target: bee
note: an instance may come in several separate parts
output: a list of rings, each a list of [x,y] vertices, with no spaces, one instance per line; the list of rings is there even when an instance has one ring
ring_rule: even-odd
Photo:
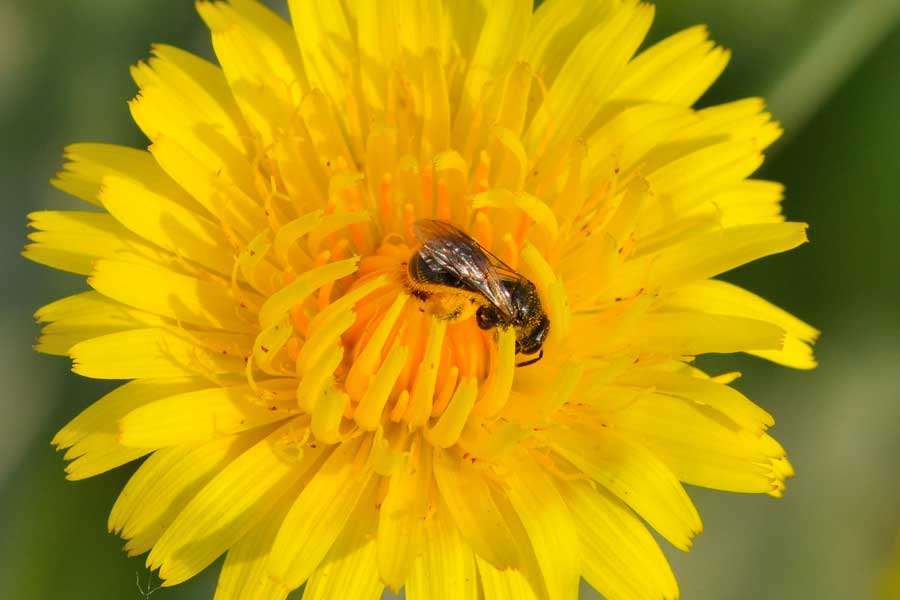
[[[549,333],[550,321],[544,311],[535,285],[455,226],[439,220],[418,220],[412,227],[421,245],[408,261],[407,268],[408,278],[412,294],[427,304],[430,312],[438,317],[453,321],[465,319],[474,315],[478,326],[484,330],[514,327],[516,335],[516,354],[539,355],[516,365],[525,366],[538,362],[543,356],[542,347]]]

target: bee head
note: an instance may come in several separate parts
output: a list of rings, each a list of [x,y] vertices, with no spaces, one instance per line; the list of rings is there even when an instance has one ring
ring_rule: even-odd
[[[506,281],[502,282],[509,292],[515,314],[513,318],[512,324],[519,327],[523,326],[539,318],[543,313],[542,306],[535,286],[532,282],[525,279],[520,280]]]
[[[550,322],[548,317],[543,313],[539,319],[537,319],[533,327],[525,328],[518,331],[516,343],[516,353],[528,355],[534,354],[540,351],[547,338],[550,327]]]

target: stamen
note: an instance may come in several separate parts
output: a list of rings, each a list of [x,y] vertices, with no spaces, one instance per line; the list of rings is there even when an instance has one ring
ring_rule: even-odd
[[[341,440],[340,427],[345,406],[349,401],[349,396],[345,393],[338,391],[333,384],[324,388],[318,400],[312,413],[310,429],[312,433],[317,439],[326,444],[335,444]]]
[[[527,237],[533,221],[527,214],[523,213],[519,215],[517,228],[516,226],[514,238],[517,246],[521,246],[525,241]]]
[[[324,213],[322,210],[315,210],[304,215],[286,224],[276,232],[273,245],[276,255],[283,261],[288,261],[288,251],[292,248],[300,249],[297,243],[319,225]]]
[[[501,254],[501,259],[514,269],[517,269],[519,254],[519,247],[511,234],[507,233],[503,236],[503,242]]]
[[[348,228],[351,224],[369,221],[372,218],[368,212],[345,212],[327,215],[323,217],[316,227],[311,230],[308,236],[308,246],[310,253],[314,254],[318,252],[325,241],[333,234]]]
[[[426,431],[425,435],[427,440],[435,447],[446,448],[455,444],[459,438],[466,424],[474,406],[478,390],[478,386],[474,379],[462,379],[447,407],[434,426]]]
[[[384,173],[380,186],[380,201],[379,205],[380,209],[382,223],[387,231],[390,225],[393,221],[393,211],[394,207],[392,199],[392,175],[389,173]]]
[[[241,275],[252,287],[264,295],[268,295],[272,290],[278,274],[274,267],[264,260],[271,247],[268,237],[268,230],[265,230],[254,238],[240,254],[237,259]]]
[[[376,495],[376,506],[380,506],[383,501],[388,489],[389,477],[406,463],[406,454],[405,449],[408,444],[408,432],[402,427],[386,435],[383,428],[379,426],[373,437],[371,463],[375,472],[383,476],[381,489]]]
[[[419,365],[412,391],[407,419],[410,428],[414,428],[424,425],[431,416],[438,368],[440,364],[441,350],[443,346],[447,323],[446,321],[432,318],[427,344],[422,361]]]
[[[493,228],[486,214],[486,209],[481,208],[476,211],[474,223],[474,233],[473,237],[485,248],[490,249],[493,247]]]
[[[409,391],[404,388],[400,393],[390,414],[390,421],[394,423],[399,423],[406,412],[410,396]]]
[[[298,304],[291,309],[290,313],[291,317],[291,321],[296,331],[306,335],[309,323],[309,319],[303,306]]]
[[[459,377],[459,369],[457,365],[451,364],[449,369],[443,369],[438,372],[439,380],[437,384],[437,392],[435,395],[431,416],[436,417],[440,416],[445,410],[455,390]],[[450,361],[442,359],[446,362]],[[453,351],[450,351],[451,356]]]
[[[311,414],[322,396],[326,387],[333,385],[333,374],[344,357],[344,347],[336,346],[329,351],[324,353],[316,363],[311,366],[303,376],[296,390],[298,405],[302,411]]]
[[[361,398],[368,384],[368,378],[374,374],[381,360],[382,350],[389,335],[393,329],[402,310],[409,299],[408,295],[400,294],[384,314],[368,340],[359,340],[355,346],[355,351],[359,352],[355,358],[346,379],[345,386],[352,397]],[[361,353],[358,349],[362,346]]]
[[[415,234],[413,229],[413,225],[416,220],[415,208],[412,203],[405,203],[403,206],[403,214],[404,232],[409,240],[416,240]]]
[[[480,381],[485,377],[489,356],[485,342],[485,335],[472,320],[460,323],[455,323],[448,327],[448,333],[454,362],[459,368],[462,377],[470,377]]]
[[[395,383],[409,356],[408,348],[395,343],[385,360],[380,367],[374,377],[370,377],[366,391],[355,411],[354,418],[357,424],[364,430],[374,430],[381,423],[383,412]]]
[[[479,162],[476,168],[470,188],[471,189],[471,193],[476,194],[488,189],[489,185],[488,179],[490,172],[491,160],[489,155],[485,150],[481,150],[479,157]]]
[[[276,375],[281,374],[283,370],[272,367],[275,358],[287,342],[293,332],[290,317],[286,316],[283,320],[262,331],[255,339],[253,350],[254,363],[257,368],[267,374]]]
[[[479,416],[490,417],[496,415],[507,401],[512,384],[515,365],[515,345],[516,339],[514,330],[509,328],[498,331],[498,341],[497,354],[493,362],[495,366],[492,375],[485,387],[482,395],[475,407],[475,411]]]
[[[373,291],[387,284],[387,279],[383,276],[370,280],[346,293],[339,299],[317,314],[308,325],[308,339],[301,350],[297,360],[299,365],[307,365],[316,360],[326,348],[337,340],[350,328],[357,318],[357,314],[353,309],[355,304]]]
[[[321,312],[329,305],[335,281],[333,280],[326,283],[319,289],[318,296],[318,307]],[[340,260],[344,254],[349,244],[348,240],[342,238],[333,244],[330,254],[332,260]]]
[[[434,216],[434,211],[433,168],[431,164],[427,164],[422,171],[421,180],[422,210],[423,216],[430,217]]]
[[[438,219],[449,222],[451,218],[451,213],[449,191],[448,184],[445,179],[441,178],[438,182],[438,200],[437,215]]]
[[[357,270],[359,257],[354,257],[344,260],[316,267],[298,276],[295,281],[271,295],[263,304],[259,313],[259,322],[262,327],[268,327],[275,323],[282,316],[288,314],[294,306],[302,302],[311,295],[314,291],[330,281],[337,280],[352,274]]]

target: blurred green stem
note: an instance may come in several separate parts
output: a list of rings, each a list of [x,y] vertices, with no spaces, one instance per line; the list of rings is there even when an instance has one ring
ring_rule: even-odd
[[[799,132],[832,95],[894,28],[900,17],[900,0],[848,0],[845,5],[827,24],[806,51],[800,54],[780,79],[776,81],[766,95],[771,111],[784,125],[787,132]]]

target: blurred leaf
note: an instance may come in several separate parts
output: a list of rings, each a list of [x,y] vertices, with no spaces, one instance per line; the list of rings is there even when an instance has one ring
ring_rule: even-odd
[[[789,63],[791,65],[781,78],[774,83],[766,94],[770,109],[783,123],[788,134],[801,130],[809,120],[844,82],[858,69],[861,64],[895,27],[900,17],[900,0],[856,0],[845,5],[816,36],[809,46]]]

